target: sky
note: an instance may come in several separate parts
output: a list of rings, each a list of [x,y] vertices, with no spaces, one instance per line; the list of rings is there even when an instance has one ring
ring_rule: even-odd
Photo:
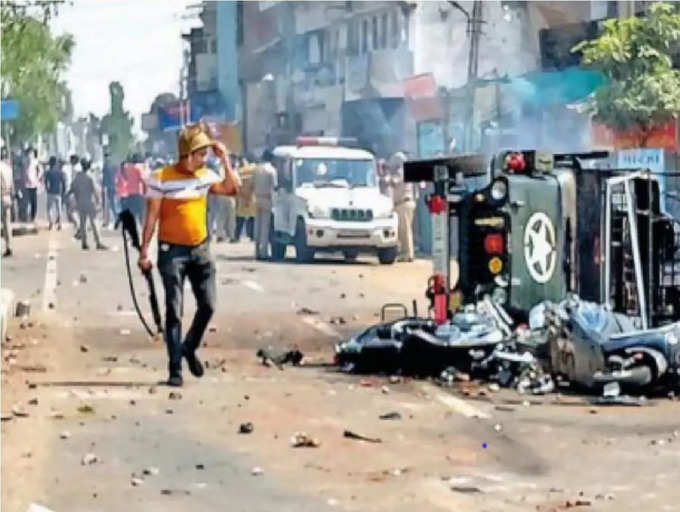
[[[198,9],[188,7],[198,4],[197,0],[73,0],[60,7],[58,16],[50,23],[55,34],[67,32],[74,36],[75,44],[70,67],[64,75],[72,92],[75,113],[77,117],[92,113],[101,117],[109,111],[110,101],[108,86],[111,81],[120,81],[125,91],[124,107],[134,118],[133,131],[141,135],[141,114],[148,111],[152,101],[159,93],[172,92],[178,95],[183,43],[180,34],[199,24]]]

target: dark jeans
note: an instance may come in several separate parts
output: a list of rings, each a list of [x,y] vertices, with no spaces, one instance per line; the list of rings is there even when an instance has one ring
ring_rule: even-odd
[[[121,211],[127,209],[133,214],[137,221],[138,225],[143,226],[145,211],[145,201],[144,196],[140,195],[129,195],[126,197],[121,199],[121,203],[120,205]]]
[[[245,224],[246,232],[247,236],[252,240],[254,240],[254,217],[242,217],[238,216],[236,219],[235,239],[239,241]]]
[[[37,188],[26,188],[25,192],[27,196],[27,208],[30,208],[30,213],[28,216],[28,220],[34,223],[37,212]]]
[[[158,268],[164,285],[166,302],[165,337],[169,359],[169,372],[171,376],[181,374],[181,362],[183,350],[191,353],[197,349],[207,326],[214,312],[216,299],[215,266],[210,254],[209,242],[207,241],[197,246],[186,246],[159,242]],[[183,294],[185,278],[189,279],[197,304],[197,309],[191,326],[182,345],[181,338],[181,321],[183,306]]]

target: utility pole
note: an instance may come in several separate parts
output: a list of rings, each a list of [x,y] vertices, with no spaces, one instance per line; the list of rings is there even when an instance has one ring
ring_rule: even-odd
[[[464,142],[463,146],[465,151],[470,151],[472,146],[473,136],[472,130],[474,118],[474,104],[475,98],[476,82],[478,75],[479,51],[479,44],[481,32],[482,14],[482,0],[475,0],[473,3],[473,9],[472,14],[469,20],[469,29],[470,44],[468,60],[468,72],[466,90],[466,103],[465,126]]]

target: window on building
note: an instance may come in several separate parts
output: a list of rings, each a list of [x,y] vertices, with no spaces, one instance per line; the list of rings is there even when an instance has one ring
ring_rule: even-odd
[[[369,24],[368,19],[364,19],[362,22],[361,46],[361,54],[366,54],[368,51]]]
[[[392,48],[397,48],[399,44],[399,36],[400,32],[399,21],[399,14],[397,10],[393,10],[391,13],[391,20],[390,43]]]
[[[346,42],[346,47],[348,55],[356,55],[359,50],[359,45],[358,38],[359,40],[359,35],[356,22],[352,21],[347,25]]]
[[[373,15],[372,20],[372,45],[371,50],[375,50],[379,48],[379,44],[378,27],[379,29],[378,22],[378,17]]]
[[[387,48],[388,26],[388,14],[384,13],[381,18],[380,37],[380,48],[384,49]]]
[[[313,33],[308,36],[308,64],[318,64],[321,62],[322,52],[322,46],[319,40],[320,33]]]
[[[607,8],[606,17],[611,17],[609,18],[618,17],[618,1],[607,1]]]

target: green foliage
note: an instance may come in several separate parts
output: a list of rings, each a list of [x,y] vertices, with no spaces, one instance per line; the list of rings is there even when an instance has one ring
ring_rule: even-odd
[[[589,105],[590,111],[596,120],[614,129],[636,129],[640,135],[640,144],[644,146],[654,125],[677,117],[680,112],[680,71],[673,68],[672,52],[677,51],[680,40],[680,11],[677,6],[666,3],[654,3],[646,16],[606,20],[602,35],[594,40],[580,42],[572,51],[583,51],[583,64],[600,71],[608,78],[608,82],[597,90]]]
[[[12,123],[15,140],[28,140],[37,134],[50,131],[55,128],[57,120],[65,114],[64,110],[70,103],[65,99],[69,93],[65,84],[60,78],[69,64],[74,42],[70,35],[53,37],[46,22],[54,12],[56,2],[2,2],[0,11],[2,31],[1,43],[2,74],[0,81],[2,97],[20,100],[20,117]]]
[[[110,100],[110,113],[105,116],[101,121],[101,128],[102,132],[108,134],[109,140],[108,148],[114,161],[120,161],[127,157],[130,152],[134,150],[134,138],[132,132],[133,121],[129,113],[125,111],[123,106],[124,96],[124,91],[122,85],[116,81],[109,84]]]

